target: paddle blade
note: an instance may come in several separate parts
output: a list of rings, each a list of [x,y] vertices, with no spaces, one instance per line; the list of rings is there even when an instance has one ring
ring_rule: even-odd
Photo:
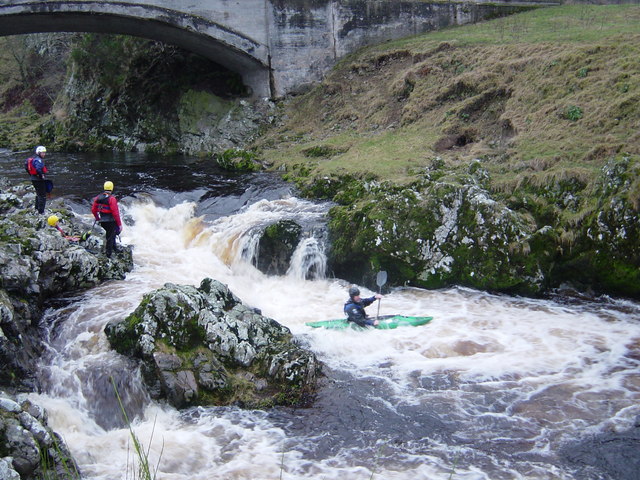
[[[376,284],[380,287],[381,287],[386,283],[387,279],[387,272],[385,271],[379,271],[376,278]]]

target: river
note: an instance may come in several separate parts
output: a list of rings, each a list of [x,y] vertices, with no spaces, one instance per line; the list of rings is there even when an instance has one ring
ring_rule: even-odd
[[[42,320],[48,329],[48,351],[42,360],[40,379],[43,391],[31,396],[48,410],[50,425],[64,437],[87,480],[137,479],[130,433],[123,422],[109,378],[114,378],[134,428],[160,480],[279,479],[509,480],[514,479],[638,479],[640,408],[640,304],[623,299],[558,296],[543,300],[497,295],[459,287],[433,291],[398,287],[384,293],[379,314],[432,315],[434,319],[428,326],[359,332],[310,329],[304,322],[341,316],[348,283],[324,273],[324,239],[320,236],[328,205],[296,198],[294,189],[271,174],[230,174],[219,171],[210,161],[191,158],[156,158],[133,154],[48,154],[56,186],[52,196],[65,196],[77,213],[90,219],[89,202],[105,180],[113,180],[126,222],[120,241],[133,246],[135,268],[123,281],[112,281],[74,297],[54,300]],[[324,364],[324,376],[314,406],[305,409],[275,408],[264,412],[232,407],[201,407],[179,411],[148,399],[134,364],[110,350],[103,329],[108,321],[124,317],[136,308],[143,295],[167,282],[198,285],[205,276],[222,281],[246,303],[288,327],[300,343],[313,351]],[[268,277],[254,268],[256,231],[284,217],[301,222],[309,233],[288,274]],[[15,181],[25,180],[21,155],[4,152],[0,156],[4,175]]]

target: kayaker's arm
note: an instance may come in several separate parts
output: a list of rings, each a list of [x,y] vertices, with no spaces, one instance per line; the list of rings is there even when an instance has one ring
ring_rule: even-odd
[[[378,299],[382,298],[382,295],[378,294],[374,295],[374,296],[363,299],[362,298],[362,303],[364,307],[366,307],[370,305]]]

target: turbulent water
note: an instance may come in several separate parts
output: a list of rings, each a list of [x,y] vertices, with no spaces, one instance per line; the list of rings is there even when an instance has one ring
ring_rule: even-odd
[[[431,315],[435,319],[427,326],[363,332],[310,329],[304,322],[340,317],[348,283],[325,275],[325,240],[319,235],[328,206],[297,199],[289,186],[266,174],[226,176],[206,162],[186,159],[150,159],[138,156],[98,157],[52,154],[56,186],[53,194],[71,199],[78,214],[88,216],[89,201],[106,178],[115,182],[127,223],[120,240],[134,247],[135,268],[125,280],[107,283],[77,297],[56,300],[43,318],[49,330],[49,350],[41,362],[42,393],[32,396],[48,409],[50,425],[64,437],[87,480],[135,479],[136,459],[110,379],[114,379],[137,434],[161,480],[264,479],[490,479],[637,479],[640,412],[640,305],[623,299],[562,297],[538,300],[501,296],[460,288],[432,291],[401,287],[387,292],[379,305],[381,314]],[[167,282],[198,285],[205,276],[223,281],[243,301],[290,328],[294,335],[324,363],[324,378],[313,407],[305,409],[278,408],[267,411],[247,411],[232,407],[195,408],[182,411],[151,401],[144,392],[135,364],[110,351],[103,329],[108,320],[122,318],[135,309],[143,295]],[[254,269],[258,231],[281,218],[301,222],[307,233],[286,276],[267,276]],[[13,154],[2,157],[4,175],[24,179]],[[616,446],[615,452],[606,451],[607,441]],[[368,310],[376,314],[377,303]]]

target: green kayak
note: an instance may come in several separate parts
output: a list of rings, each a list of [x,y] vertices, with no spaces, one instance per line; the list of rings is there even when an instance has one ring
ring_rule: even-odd
[[[373,328],[380,329],[393,329],[404,326],[420,326],[428,323],[434,318],[429,316],[422,317],[398,315],[383,315],[385,316],[378,316],[379,324]],[[315,328],[337,329],[340,330],[349,328],[358,329],[363,329],[355,324],[344,319],[336,319],[334,320],[330,320],[310,322],[304,323],[308,326]]]

